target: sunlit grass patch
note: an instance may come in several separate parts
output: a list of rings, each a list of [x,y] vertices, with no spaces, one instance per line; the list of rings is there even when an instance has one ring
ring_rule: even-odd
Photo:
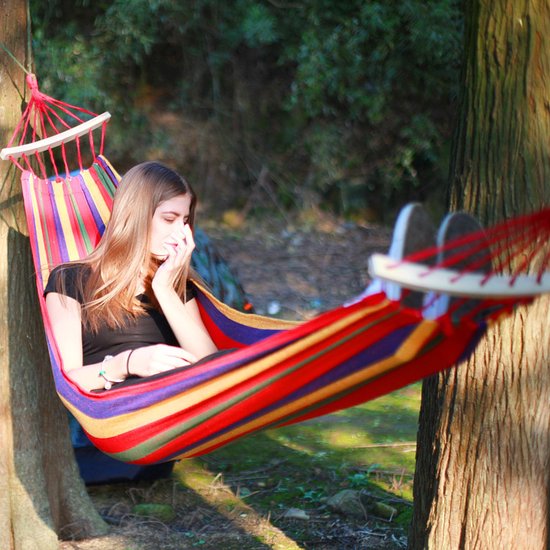
[[[374,498],[392,503],[399,511],[392,523],[404,528],[410,520],[418,412],[420,404],[420,384],[415,384],[391,394],[359,406],[298,424],[257,433],[191,462],[184,461],[174,469],[184,483],[191,483],[194,478],[184,473],[190,469],[202,469],[198,477],[206,475],[212,485],[223,480],[226,491],[229,487],[235,496],[262,516],[281,517],[285,510],[292,508],[328,513],[325,504],[328,498],[344,489],[353,489],[371,494]]]

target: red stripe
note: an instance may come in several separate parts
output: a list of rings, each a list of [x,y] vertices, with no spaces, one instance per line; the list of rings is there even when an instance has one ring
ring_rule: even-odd
[[[441,344],[435,347],[428,352],[406,363],[374,380],[370,381],[366,385],[343,398],[286,422],[276,425],[280,427],[290,425],[364,403],[368,401],[389,393],[447,368],[451,364],[459,359],[465,347],[469,345],[472,335],[465,336],[457,332],[452,339],[443,340]],[[189,458],[209,453],[231,442],[257,430],[251,430],[245,434],[240,434],[230,439],[206,448],[195,454],[188,455]]]
[[[238,405],[241,409],[248,405],[243,412],[247,415],[281,399],[313,381],[318,377],[323,375],[355,355],[366,349],[396,330],[418,322],[416,317],[408,318],[401,316],[389,319],[348,341],[341,347],[337,347],[324,355],[315,362],[310,364],[291,375],[291,379],[284,378],[270,385],[260,392],[250,397]],[[241,420],[233,415],[231,409],[222,415],[218,415],[212,420],[217,424],[216,428],[225,428]],[[352,332],[356,329],[364,325],[364,323],[358,323],[350,330],[327,341],[327,346]],[[222,426],[218,426],[223,416],[227,416],[228,420]],[[267,426],[267,423],[249,431],[256,431]],[[312,353],[301,354],[306,357]],[[195,430],[203,428],[205,423]]]
[[[112,209],[113,197],[105,186],[102,182],[100,177],[98,176],[94,166],[92,165],[89,170],[90,175],[95,183],[97,188],[100,192],[106,204],[110,210]]]
[[[384,294],[377,294],[369,297],[362,301],[347,308],[336,308],[292,329],[282,331],[252,345],[243,347],[235,352],[234,359],[245,363],[258,357],[272,352],[277,349],[329,325],[338,320],[361,309],[373,307],[386,300]],[[199,373],[203,373],[218,368],[220,364],[226,364],[229,358],[225,356],[203,365],[198,366],[192,369],[174,373],[169,376],[149,381],[144,381],[138,384],[119,388],[115,387],[110,392],[97,393],[87,392],[86,395],[91,399],[101,401],[114,401],[121,400],[126,401],[126,397],[138,395],[152,391],[166,389],[168,381],[172,387],[194,377]],[[386,312],[396,311],[399,307],[398,303],[388,301],[380,312],[369,313],[374,319]]]
[[[474,336],[479,327],[471,325],[472,327],[463,326],[451,336],[445,336],[440,343],[425,353],[372,381],[368,385],[364,386],[342,398],[282,425],[288,425],[357,405],[384,395],[441,371],[456,363]]]
[[[84,258],[89,252],[85,246],[81,227],[75,211],[78,207],[73,204],[72,196],[76,198],[76,194],[74,192],[74,187],[70,177],[69,180],[65,180],[63,196],[65,201],[70,223],[72,236],[74,238],[77,250],[78,258]]]
[[[245,347],[245,345],[231,338],[223,332],[221,326],[220,328],[208,314],[202,304],[197,300],[200,314],[206,329],[218,349],[228,349]]]
[[[341,363],[398,328],[417,322],[417,317],[399,316],[397,324],[395,318],[384,321],[379,326],[369,329],[368,333],[361,334],[345,343],[343,347],[338,347],[328,352],[316,363],[312,363],[276,381],[237,404],[207,420],[143,459],[143,463],[156,462],[203,438],[205,434],[213,433],[232,426],[251,413],[276,402],[326,373]],[[174,415],[166,424],[162,419],[163,429],[174,426],[211,409],[233,397],[266,381],[274,374],[281,372],[318,351],[324,349],[344,338],[365,324],[363,319],[345,330],[326,339],[320,344],[286,360],[270,371],[239,385],[212,399],[202,402],[184,415]],[[151,426],[150,437],[161,432],[157,427]],[[124,447],[129,448],[127,438],[128,434],[124,434]],[[103,441],[99,445],[103,448]]]
[[[88,255],[93,250],[88,250],[88,246],[84,237],[87,236],[90,242],[92,249],[96,246],[100,236],[99,232],[84,193],[81,188],[79,178],[72,178],[70,181],[70,188],[72,193],[72,197],[74,201],[74,208],[80,215],[81,221],[84,225],[84,231],[79,228],[75,235],[78,240],[79,254],[82,249],[82,258]],[[77,218],[76,222],[78,225],[79,221]]]
[[[50,256],[45,259],[50,265],[56,265],[62,262],[60,251],[60,243],[63,235],[59,235],[55,224],[56,214],[55,203],[52,190],[51,185],[44,180],[36,178],[34,182],[39,210],[38,215],[41,222],[45,245],[46,253]]]
[[[37,223],[32,205],[32,190],[31,192],[29,179],[31,176],[29,172],[24,172],[22,175],[24,202],[28,231],[29,231],[30,241],[32,253],[35,264],[35,269],[39,294],[40,296],[42,293],[43,282],[40,267],[37,263],[40,256],[38,247],[36,229],[35,223]]]

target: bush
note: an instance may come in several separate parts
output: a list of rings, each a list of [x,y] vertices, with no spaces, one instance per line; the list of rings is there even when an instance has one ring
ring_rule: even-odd
[[[401,1],[321,0],[305,3],[239,0],[230,3],[208,0],[186,3],[147,0],[100,2],[53,0],[47,3],[31,0],[36,62],[40,81],[47,91],[70,102],[114,113],[109,145],[112,159],[125,165],[141,160],[151,152],[152,112],[169,111],[198,126],[206,124],[217,127],[203,151],[182,155],[186,173],[200,181],[212,176],[212,167],[205,158],[223,159],[224,173],[214,170],[215,178],[229,177],[236,201],[245,201],[262,166],[268,168],[281,201],[301,207],[311,199],[348,215],[370,209],[382,212],[400,204],[404,197],[424,199],[438,193],[445,181],[447,141],[450,131],[461,51],[462,17],[458,0],[405,0]],[[166,152],[174,143],[166,139]],[[209,148],[225,153],[213,155]],[[153,151],[159,152],[158,139]]]

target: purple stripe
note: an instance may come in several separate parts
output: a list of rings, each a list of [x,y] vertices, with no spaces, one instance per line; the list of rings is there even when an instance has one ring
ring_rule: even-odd
[[[106,161],[102,156],[98,156],[96,160],[97,160],[97,162],[103,169],[108,175],[110,179],[113,183],[115,187],[118,187],[119,180],[110,167]]]
[[[93,199],[92,195],[91,195],[81,174],[74,177],[78,179],[78,183],[85,197],[87,202],[90,209],[91,214],[95,224],[98,229],[100,236],[103,232],[105,226]]]
[[[368,366],[378,362],[395,354],[396,349],[405,342],[418,325],[411,325],[397,330],[348,359],[332,369],[279,400],[243,418],[239,421],[223,429],[213,433],[173,454],[168,458],[173,458],[184,452],[190,451],[232,430],[256,419],[335,382],[355,372],[368,368]],[[323,406],[324,401],[309,407],[316,408]],[[306,364],[299,368],[315,368],[310,364]],[[274,421],[274,423],[284,422],[284,418]],[[322,358],[316,357],[314,361],[322,361]],[[298,414],[295,410],[291,415]]]
[[[39,296],[41,296],[43,292],[44,286],[43,272],[40,263],[40,249],[38,244],[37,229],[37,225],[40,221],[37,217],[36,213],[32,207],[32,200],[29,196],[29,207],[27,216],[27,220],[29,227],[29,233],[33,242],[33,251],[37,251],[33,256]],[[25,193],[37,195],[36,186],[33,177],[33,183],[32,188],[29,180],[30,176],[30,172],[23,172],[22,181]],[[46,263],[48,258],[43,258]]]
[[[123,414],[135,412],[179,394],[233,369],[240,367],[247,362],[246,357],[240,360],[228,361],[230,356],[224,356],[225,362],[213,371],[204,371],[184,380],[176,381],[171,380],[172,376],[177,379],[180,373],[175,373],[171,376],[167,375],[165,379],[166,384],[155,390],[149,389],[150,384],[145,380],[131,388],[139,389],[141,393],[123,393],[117,396],[118,390],[114,389],[106,393],[102,393],[93,398],[79,393],[64,377],[57,366],[58,376],[54,376],[57,390],[61,395],[81,412],[93,418],[100,419],[106,419]]]
[[[56,235],[53,236],[48,234],[51,247],[56,246],[59,250],[60,257],[62,262],[70,260],[66,244],[65,236],[62,227],[58,211],[56,199],[54,193],[53,186],[47,183],[47,193],[49,202],[51,206],[51,210],[53,214]]]
[[[231,339],[244,345],[252,345],[266,338],[283,331],[280,329],[264,329],[241,324],[228,318],[214,306],[212,302],[197,288],[198,295],[197,298],[207,315],[222,332]]]
[[[54,355],[50,352],[57,392],[79,410],[93,418],[107,418],[137,411],[149,406],[163,401],[241,367],[272,353],[287,344],[275,343],[261,352],[251,349],[241,350],[214,360],[210,363],[198,366],[192,376],[187,378],[178,380],[182,373],[178,372],[166,375],[163,379],[166,383],[159,388],[152,390],[149,386],[155,382],[149,383],[145,380],[131,388],[139,389],[139,393],[128,394],[122,387],[119,393],[116,389],[103,394],[97,394],[97,399],[79,393],[65,378],[60,371],[59,365],[54,362]]]
[[[393,356],[398,348],[407,340],[417,327],[416,323],[415,325],[411,325],[395,330],[382,339],[372,344],[367,348],[355,355],[345,362],[340,364],[329,371],[313,380],[287,396],[278,402],[253,415],[252,418],[256,417],[276,409],[316,391],[360,370],[367,368],[367,366]]]

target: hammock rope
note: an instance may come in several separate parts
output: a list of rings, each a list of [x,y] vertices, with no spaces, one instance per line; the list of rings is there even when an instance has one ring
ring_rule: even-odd
[[[4,51],[20,69],[24,71],[27,75],[31,74],[23,64],[17,58],[6,45],[2,42],[0,42],[0,46]],[[30,34],[28,31],[28,35],[29,43],[30,45]],[[30,52],[30,47],[29,50]]]
[[[510,286],[514,286],[514,281],[529,268],[534,269],[534,277],[539,283],[548,269],[549,263],[547,241],[550,234],[550,208],[544,208],[539,211],[496,224],[490,228],[471,233],[447,243],[416,252],[393,264],[396,269],[405,262],[412,262],[426,265],[426,276],[437,269],[450,268],[455,271],[457,279],[466,274],[480,271],[484,266],[491,265],[491,269],[487,271],[482,284],[489,282],[491,278],[503,273],[508,272]],[[538,255],[540,261],[536,261]]]
[[[65,176],[55,169],[53,178],[46,177],[44,157],[55,160],[52,146],[32,154],[43,158],[36,173],[27,159],[23,164],[8,156],[22,171],[21,180],[36,275],[36,281],[56,390],[63,403],[77,419],[92,442],[104,452],[117,459],[138,464],[148,464],[201,455],[255,431],[298,422],[355,405],[387,393],[456,364],[470,354],[488,326],[518,305],[532,300],[532,295],[476,299],[465,315],[454,316],[466,299],[454,299],[448,312],[435,319],[423,318],[422,311],[405,307],[402,302],[389,300],[383,291],[364,296],[301,324],[239,312],[218,301],[200,281],[194,281],[202,320],[218,348],[236,350],[205,363],[114,386],[110,391],[88,392],[75,385],[65,374],[52,332],[42,293],[51,269],[57,264],[85,257],[97,244],[109,218],[113,199],[120,177],[102,153],[106,123],[102,123],[100,153],[95,152],[93,139],[87,140],[92,162],[83,169],[84,155],[78,157],[79,171],[71,176],[64,144],[60,145]],[[549,208],[445,245],[412,255],[403,262],[389,261],[388,273],[399,273],[407,263],[421,267],[420,281],[452,267],[452,277],[462,279],[491,262],[491,273],[482,272],[483,286],[492,286],[496,268],[507,271],[506,286],[519,284],[527,267],[534,270],[533,279],[545,282],[550,237]],[[37,127],[43,140],[45,126],[36,123],[28,108],[9,145],[38,137]],[[45,113],[51,133],[68,131],[48,110],[39,111],[38,105],[60,105],[40,95],[36,87],[34,111]],[[62,112],[81,113],[94,117],[93,113],[62,103]],[[79,113],[72,120],[80,125],[85,117]],[[532,294],[542,291],[535,287]]]
[[[97,155],[103,155],[105,139],[106,125],[110,115],[106,113],[99,115],[89,110],[53,98],[39,90],[37,80],[34,74],[29,73],[26,78],[27,85],[30,91],[30,99],[14,132],[2,154],[1,158],[10,160],[23,172],[27,170],[36,173],[32,163],[33,158],[39,166],[39,172],[42,178],[47,179],[49,170],[53,171],[56,179],[61,179],[61,172],[68,176],[70,172],[69,165],[69,157],[66,144],[73,141],[79,170],[84,170],[84,163],[81,142],[82,135],[87,135],[92,163],[96,161]],[[53,139],[62,135],[63,130],[71,132],[75,127],[75,122],[82,127],[87,124],[91,127],[73,136],[69,134],[66,141]],[[101,126],[99,149],[97,153],[93,133],[95,126],[91,123],[95,118]],[[56,159],[55,154],[56,145],[61,148],[61,159]],[[31,153],[31,158],[26,152],[27,148]],[[20,156],[22,163],[16,161]],[[58,167],[61,160],[62,168]],[[47,156],[42,153],[47,150]],[[37,146],[41,142],[44,146]]]

